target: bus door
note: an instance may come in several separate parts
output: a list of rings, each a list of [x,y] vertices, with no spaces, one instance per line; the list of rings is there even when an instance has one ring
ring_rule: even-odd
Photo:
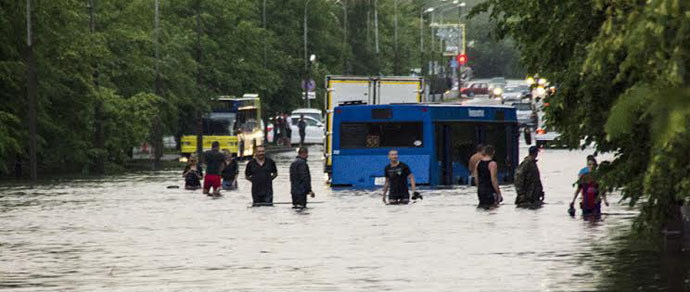
[[[453,184],[452,156],[451,139],[451,125],[444,123],[438,123],[435,127],[435,134],[436,156],[438,160],[437,165],[440,165],[440,185],[449,185]]]
[[[474,153],[479,140],[480,133],[479,128],[475,123],[461,122],[446,123],[437,124],[436,149],[440,167],[441,184],[445,185],[462,184],[468,184],[470,181],[469,160]]]

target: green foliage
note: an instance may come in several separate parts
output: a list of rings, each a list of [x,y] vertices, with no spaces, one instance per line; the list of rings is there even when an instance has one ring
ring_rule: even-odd
[[[495,31],[502,36],[508,36],[516,40],[522,59],[529,72],[545,76],[558,86],[558,93],[549,98],[548,122],[562,133],[564,139],[572,147],[578,147],[580,139],[596,143],[598,152],[614,152],[617,158],[603,168],[602,182],[610,188],[619,188],[631,205],[643,201],[643,212],[637,225],[640,229],[653,230],[662,226],[676,201],[690,199],[687,164],[690,147],[687,131],[690,119],[690,95],[685,87],[689,78],[686,68],[690,66],[690,56],[687,45],[690,41],[690,5],[687,1],[665,0],[643,1],[628,0],[624,1],[559,1],[551,0],[529,1],[507,1],[489,0],[475,9],[474,14],[487,10],[496,24]]]
[[[117,1],[113,0],[93,0],[94,32],[90,27],[90,1],[78,0],[32,1],[32,26],[38,77],[38,164],[42,172],[58,171],[88,172],[105,159],[106,169],[116,169],[127,162],[132,147],[155,136],[151,131],[160,130],[163,135],[180,135],[193,132],[196,119],[208,110],[208,100],[219,95],[240,95],[244,93],[260,93],[266,115],[303,106],[300,84],[307,74],[303,38],[305,7],[308,26],[307,55],[316,54],[317,62],[312,66],[311,75],[317,82],[318,96],[324,96],[323,82],[327,74],[408,74],[411,68],[420,66],[419,41],[419,13],[427,0],[397,1],[378,0],[379,53],[375,51],[374,1],[350,0],[267,0],[263,22],[263,1],[233,0],[182,0],[160,1],[159,32],[154,31],[154,0]],[[1,1],[0,6],[0,117],[0,175],[18,159],[28,161],[28,141],[26,91],[26,3],[21,1]],[[397,52],[394,37],[396,14],[398,22]],[[103,131],[103,145],[97,137],[100,124]],[[323,100],[319,97],[312,106],[323,107]]]

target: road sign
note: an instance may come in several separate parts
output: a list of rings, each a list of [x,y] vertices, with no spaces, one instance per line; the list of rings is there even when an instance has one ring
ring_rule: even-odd
[[[315,90],[316,86],[315,81],[312,79],[308,79],[310,80],[303,80],[302,83],[302,88],[303,90],[311,92]]]
[[[450,61],[450,67],[454,69],[458,67],[458,63],[457,61],[453,59],[453,60]]]
[[[314,91],[310,91],[312,92],[308,92],[307,95],[308,99],[312,100],[316,99],[316,95]],[[302,92],[301,97],[304,101],[304,92]]]

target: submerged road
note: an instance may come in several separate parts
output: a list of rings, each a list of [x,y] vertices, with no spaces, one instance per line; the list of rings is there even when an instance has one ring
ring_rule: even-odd
[[[569,217],[566,211],[573,192],[572,184],[579,169],[584,166],[587,151],[544,150],[538,158],[548,203],[539,210],[518,209],[513,204],[515,193],[512,186],[504,186],[505,204],[489,211],[476,209],[476,189],[467,187],[439,190],[423,190],[424,201],[406,206],[386,206],[381,203],[379,191],[357,190],[331,190],[323,181],[319,145],[311,148],[310,164],[318,203],[299,213],[286,205],[248,209],[251,199],[248,182],[240,180],[238,191],[225,192],[223,198],[213,199],[182,189],[165,189],[169,185],[182,185],[181,170],[136,173],[115,177],[51,181],[32,189],[22,185],[0,186],[0,246],[0,287],[12,291],[379,291],[578,291],[595,289],[607,267],[602,246],[614,244],[614,236],[628,229],[635,212],[615,203],[620,198],[615,194],[608,197],[613,204],[602,211],[615,214],[594,222]],[[288,168],[294,154],[273,154],[279,168],[279,176],[274,183],[276,201],[290,201]],[[521,157],[527,152],[523,145]]]

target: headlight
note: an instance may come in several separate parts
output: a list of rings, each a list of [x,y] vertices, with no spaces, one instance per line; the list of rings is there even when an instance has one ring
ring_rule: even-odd
[[[494,88],[493,91],[493,95],[496,96],[501,96],[503,92],[502,89],[497,87],[498,88]]]

